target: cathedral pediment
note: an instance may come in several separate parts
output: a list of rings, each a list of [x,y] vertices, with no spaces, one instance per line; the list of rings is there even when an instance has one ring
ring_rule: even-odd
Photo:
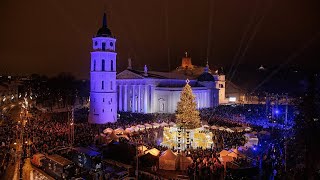
[[[144,76],[141,75],[134,72],[127,70],[125,70],[123,71],[118,74],[117,73],[116,79],[144,79]]]

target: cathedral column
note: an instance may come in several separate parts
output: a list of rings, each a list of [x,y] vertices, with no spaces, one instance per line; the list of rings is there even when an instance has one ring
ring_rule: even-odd
[[[206,104],[206,108],[210,107],[208,105],[208,98],[209,100],[208,96],[208,92],[206,92],[205,97],[204,95],[206,102],[205,100]]]
[[[204,93],[202,91],[201,96],[201,100],[200,98],[201,106],[200,108],[204,108],[204,101],[205,103]]]
[[[154,107],[155,101],[155,86],[153,85],[151,85],[150,90],[151,101],[150,104],[151,113],[154,113],[155,111]]]
[[[203,108],[202,107],[202,92],[200,92],[199,95],[199,109]]]
[[[138,88],[138,111],[140,114],[141,110],[141,86],[139,83]]]
[[[148,99],[146,98],[148,98],[147,93],[147,85],[144,85],[144,106],[143,104],[144,113],[147,113],[148,109],[147,107],[148,103],[147,105],[148,100],[147,102]]]
[[[124,111],[127,112],[127,109],[128,105],[127,104],[128,100],[127,96],[128,92],[127,89],[127,85],[124,85]]]
[[[132,85],[132,112],[135,112],[136,109],[135,104],[135,85]]]
[[[123,102],[122,92],[123,88],[123,85],[119,85],[119,111],[123,111],[123,106],[122,102]]]

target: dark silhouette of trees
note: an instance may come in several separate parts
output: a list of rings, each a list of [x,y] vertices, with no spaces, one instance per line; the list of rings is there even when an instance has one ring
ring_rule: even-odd
[[[319,89],[319,83],[318,85],[319,76],[314,73],[309,77],[308,86],[305,94],[299,107],[299,113],[295,120],[294,134],[294,138],[292,141],[293,145],[292,146],[291,157],[297,162],[291,161],[289,162],[296,164],[303,164],[304,166],[305,173],[307,177],[306,179],[316,179],[319,175],[320,163],[320,152],[319,154],[320,146],[319,138],[320,136],[320,127],[319,114],[320,110]]]

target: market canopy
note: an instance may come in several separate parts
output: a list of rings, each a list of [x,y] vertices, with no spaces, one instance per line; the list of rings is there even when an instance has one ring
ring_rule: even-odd
[[[210,129],[215,129],[215,130],[219,129],[219,127],[214,125],[210,127],[212,128]]]
[[[225,130],[228,132],[234,132],[232,129],[228,128]]]
[[[211,127],[207,125],[203,125],[204,128],[209,128]]]
[[[138,125],[135,127],[140,129],[138,130],[145,130],[145,126],[143,125]]]
[[[145,129],[149,129],[153,127],[151,126],[153,125],[146,123],[143,125],[147,128]]]
[[[108,134],[113,132],[113,129],[109,128],[107,128],[104,130],[103,131],[104,134]]]
[[[245,127],[245,131],[251,131],[253,129],[250,127]]]
[[[227,155],[227,156],[234,157],[232,158],[237,158],[238,156],[236,153],[232,152]]]
[[[122,128],[118,128],[114,130],[115,134],[122,134],[124,131],[124,129]]]
[[[158,149],[154,148],[151,149],[146,151],[145,154],[149,153],[154,156],[159,156],[160,152]]]
[[[233,157],[229,156],[222,156],[222,158],[221,158],[224,163],[228,162],[232,162],[234,160]]]
[[[219,153],[220,155],[220,157],[225,156],[227,156],[230,152],[227,151],[227,150],[223,150]]]
[[[225,128],[223,127],[219,127],[219,130],[225,130]]]
[[[126,128],[125,131],[125,132],[130,133],[134,132],[134,129],[130,128]]]
[[[173,122],[170,122],[169,124],[170,126],[174,126],[177,125]]]
[[[138,146],[138,150],[141,154],[142,153],[148,150],[148,148],[146,146],[142,145],[140,146]]]
[[[169,150],[164,151],[159,158],[159,169],[170,170],[176,170],[178,165],[177,155],[173,153],[171,149],[167,149]]]
[[[113,141],[116,142],[120,141],[119,140],[119,137],[114,133],[116,132],[113,132],[106,137],[107,138],[107,142],[108,144]]]
[[[160,125],[159,123],[154,123],[152,124],[153,128],[157,128],[161,126]]]
[[[167,126],[169,125],[165,122],[163,122],[159,125],[163,127]]]

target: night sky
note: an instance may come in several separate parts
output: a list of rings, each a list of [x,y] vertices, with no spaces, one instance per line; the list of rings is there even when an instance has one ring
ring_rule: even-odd
[[[178,67],[186,50],[191,55],[193,64],[204,66],[208,55],[210,67],[226,67],[238,64],[242,64],[273,66],[283,63],[294,66],[308,68],[315,67],[314,63],[320,60],[320,0],[300,0],[192,0],[108,0],[81,1],[71,0],[50,0],[46,1],[40,0],[0,0],[0,73],[39,73],[51,76],[63,72],[70,72],[79,78],[88,78],[91,46],[91,39],[96,33],[102,23],[103,11],[107,12],[108,25],[117,40],[116,46],[118,54],[117,64],[118,72],[126,68],[128,56],[132,58],[133,68],[142,68],[146,63],[150,70],[166,71]],[[170,63],[168,63],[168,46],[170,57]],[[240,55],[236,56],[238,50]]]

